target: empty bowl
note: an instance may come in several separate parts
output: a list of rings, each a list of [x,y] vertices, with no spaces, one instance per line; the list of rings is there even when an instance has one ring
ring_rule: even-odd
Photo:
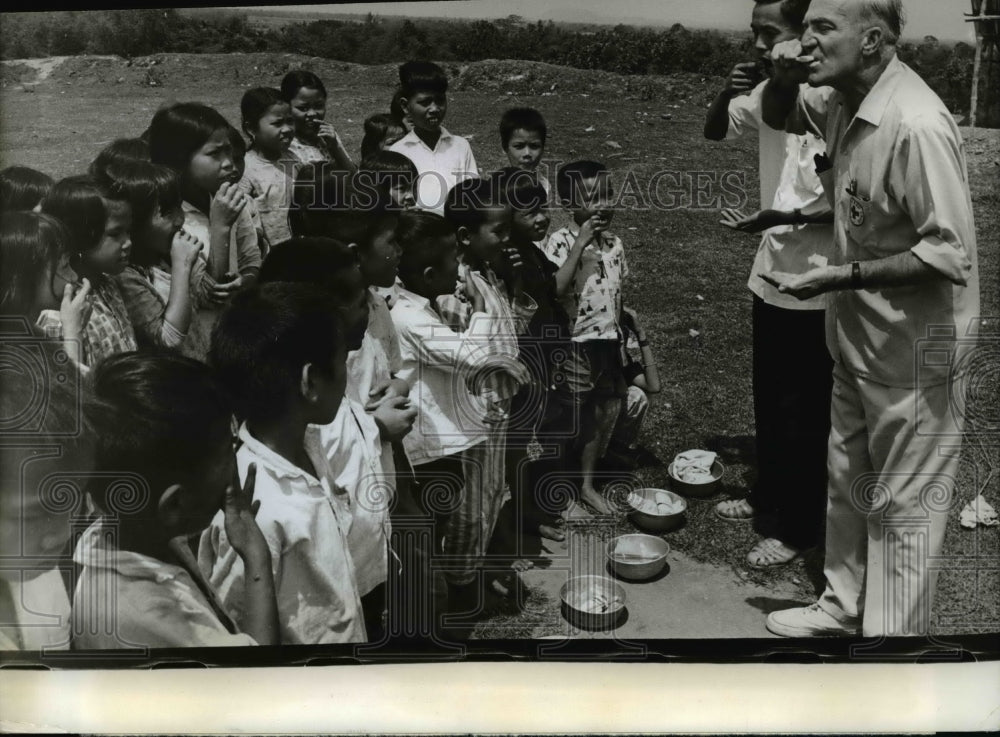
[[[682,526],[687,506],[686,500],[678,494],[668,490],[651,488],[633,490],[626,496],[626,500],[631,509],[629,516],[633,523],[644,529],[656,532],[667,532],[672,531]]]
[[[679,479],[674,472],[675,464],[671,463],[668,467],[668,472],[672,488],[688,497],[697,498],[705,498],[713,495],[716,491],[719,483],[725,472],[725,467],[720,461],[715,460],[712,465],[710,478],[701,483],[694,483]]]
[[[670,549],[668,543],[659,537],[637,533],[619,536],[609,541],[607,549],[607,558],[610,568],[617,576],[632,580],[645,580],[656,576],[667,566],[667,555]]]
[[[596,630],[611,629],[615,627],[625,612],[625,591],[621,586],[606,576],[591,575],[573,577],[563,585],[560,592],[564,617],[573,625],[582,629]]]

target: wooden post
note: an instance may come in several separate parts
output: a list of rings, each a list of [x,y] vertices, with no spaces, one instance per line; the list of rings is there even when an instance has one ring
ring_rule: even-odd
[[[982,55],[982,38],[979,31],[979,23],[975,24],[976,34],[976,45],[974,59],[970,108],[970,137],[975,134],[978,100],[979,80]],[[985,11],[985,2],[982,7]]]

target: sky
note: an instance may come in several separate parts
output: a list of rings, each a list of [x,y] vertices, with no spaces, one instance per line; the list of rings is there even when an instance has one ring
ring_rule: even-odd
[[[401,15],[413,17],[485,18],[494,19],[516,13],[529,20],[550,20],[567,22],[667,26],[677,23],[693,28],[741,29],[749,25],[750,0],[612,0],[479,0],[434,0],[415,2],[384,2],[317,5],[263,6],[267,8],[300,11],[314,16],[326,13],[363,15],[370,12],[380,15]],[[934,35],[943,40],[974,40],[970,22],[965,24],[963,14],[971,11],[970,0],[903,0],[909,19],[903,36],[918,39],[926,35]]]

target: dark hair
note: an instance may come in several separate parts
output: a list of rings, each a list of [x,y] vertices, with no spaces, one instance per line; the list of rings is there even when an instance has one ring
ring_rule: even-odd
[[[396,121],[389,113],[377,113],[366,118],[364,122],[364,134],[361,145],[361,156],[363,160],[368,159],[380,152],[382,143],[387,139],[391,129],[396,128],[405,134],[406,130],[402,123]]]
[[[121,160],[110,164],[106,167],[105,176],[109,188],[119,193],[132,207],[133,233],[148,223],[154,212],[164,213],[181,207],[182,199],[179,175],[172,169],[146,161],[136,160]],[[133,248],[132,259],[136,264],[147,265],[159,259],[159,255],[147,252],[142,242],[133,238]]]
[[[780,3],[780,11],[782,16],[789,25],[795,29],[802,29],[804,26],[804,18],[809,8],[810,0],[754,0],[759,5],[764,5]]]
[[[285,282],[308,283],[323,289],[340,301],[343,290],[342,274],[345,270],[359,267],[357,252],[336,239],[321,237],[295,237],[273,247],[263,261],[258,278],[259,283]]]
[[[323,371],[332,372],[334,359],[344,344],[343,333],[332,297],[311,284],[275,282],[261,285],[237,295],[222,313],[212,332],[209,360],[233,398],[241,416],[251,423],[276,419],[286,414],[298,397],[303,366],[310,363]]]
[[[149,145],[151,162],[171,167],[183,177],[193,156],[217,130],[231,128],[225,118],[215,109],[200,103],[191,102],[175,104],[157,111],[152,120],[149,130]]]
[[[509,108],[502,114],[499,125],[499,130],[502,147],[506,149],[514,131],[520,129],[538,133],[544,146],[547,134],[547,127],[544,119],[540,112],[533,108],[527,107]]]
[[[402,101],[404,98],[403,87],[397,87],[390,101],[389,110],[389,114],[395,124],[401,127],[405,130],[407,129],[405,122],[406,112],[402,105]]]
[[[442,68],[433,62],[425,61],[407,61],[399,67],[402,97],[408,98],[420,92],[429,92],[439,94],[447,93],[448,83],[447,76]]]
[[[228,137],[231,147],[233,157],[241,160],[245,158],[248,150],[247,143],[241,132],[233,126],[227,126]]]
[[[0,211],[5,213],[22,210],[33,210],[42,200],[51,189],[54,183],[53,178],[41,172],[28,167],[18,166],[12,166],[0,170]]]
[[[584,180],[596,178],[607,172],[606,166],[599,162],[588,160],[580,160],[565,164],[559,168],[556,174],[556,189],[560,199],[572,203],[578,202],[576,197]]]
[[[267,87],[256,87],[249,90],[243,95],[240,106],[242,123],[245,132],[247,128],[255,128],[263,116],[275,105],[287,105],[288,103],[277,88]]]
[[[463,226],[471,230],[477,230],[486,220],[486,214],[489,209],[506,206],[493,179],[470,178],[457,183],[449,190],[444,207],[444,216],[456,230]]]
[[[446,256],[456,248],[455,227],[445,218],[434,213],[418,210],[408,210],[400,214],[396,234],[402,251],[398,267],[399,278],[406,284],[414,277],[420,276],[425,268],[439,266]]]
[[[169,484],[201,476],[216,450],[231,436],[232,405],[223,387],[205,364],[174,353],[130,352],[111,356],[98,363],[92,374],[92,391],[84,406],[84,413],[96,436],[96,471],[114,474],[135,474],[145,479],[152,493],[130,505],[136,517],[150,517],[145,511],[155,507],[159,495]],[[104,511],[114,511],[124,504],[110,496],[117,484],[94,484],[95,502]]]
[[[380,191],[370,172],[355,174],[338,169],[328,161],[302,167],[295,178],[289,215],[290,228],[295,236],[316,236],[332,238],[348,244],[356,244],[363,249],[367,249],[377,234],[390,225],[394,226],[397,213],[389,200],[387,191]]]
[[[373,188],[377,191],[379,202],[384,204],[385,208],[390,210],[394,208],[391,198],[390,189],[394,186],[407,185],[412,187],[419,175],[416,167],[410,158],[398,152],[387,150],[382,150],[363,160],[354,178],[359,188],[367,191]]]
[[[101,150],[89,167],[88,172],[92,177],[99,178],[105,174],[107,167],[113,163],[124,161],[143,160],[150,161],[150,151],[148,142],[140,138],[121,138],[113,141]]]
[[[38,285],[43,274],[48,270],[53,271],[66,247],[69,236],[61,222],[49,215],[27,211],[6,212],[0,222],[0,314],[14,316],[33,317],[33,311],[38,302]]]
[[[310,71],[304,70],[294,70],[287,73],[282,80],[280,86],[280,92],[285,101],[290,103],[302,88],[317,89],[325,98],[327,95],[326,89],[323,83],[317,75]]]
[[[502,201],[507,204],[514,210],[523,211],[532,210],[547,205],[548,195],[540,183],[536,173],[509,166],[490,174],[490,178],[494,181]]]
[[[102,239],[109,215],[104,200],[127,201],[122,193],[111,188],[86,175],[78,175],[65,178],[57,182],[42,203],[42,212],[57,218],[64,225],[69,236],[65,244],[74,270],[80,265],[72,261],[77,256],[96,248]]]

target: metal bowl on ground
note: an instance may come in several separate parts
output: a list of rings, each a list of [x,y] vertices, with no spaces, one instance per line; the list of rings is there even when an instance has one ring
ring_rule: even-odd
[[[725,472],[725,466],[716,459],[711,466],[711,479],[701,483],[693,483],[679,479],[674,472],[675,464],[671,463],[668,467],[668,473],[672,488],[685,496],[696,498],[707,498],[716,493],[719,483]]]
[[[632,490],[625,499],[631,508],[629,516],[633,523],[644,529],[655,532],[669,532],[677,529],[683,525],[688,502],[679,495],[669,490],[650,488]]]
[[[572,578],[563,585],[560,591],[563,615],[569,622],[578,628],[592,630],[602,630],[613,629],[624,615],[626,597],[624,589],[610,578],[598,575],[585,575]]]
[[[667,555],[670,549],[669,544],[660,537],[636,533],[618,536],[608,543],[606,555],[610,568],[617,576],[632,580],[645,580],[656,576],[667,566]]]

